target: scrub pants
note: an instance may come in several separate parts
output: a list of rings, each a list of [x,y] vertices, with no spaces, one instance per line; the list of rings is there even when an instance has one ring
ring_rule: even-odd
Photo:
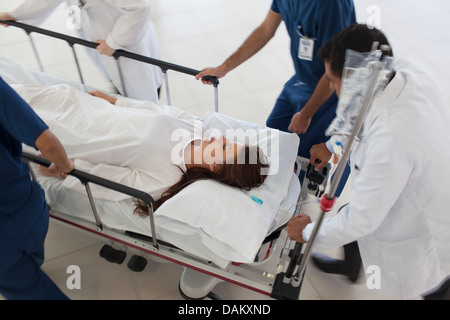
[[[33,191],[32,195],[20,212],[0,223],[0,292],[7,300],[67,300],[68,298],[40,268],[44,260],[44,242],[48,229],[49,220],[48,209],[42,190],[37,186],[33,185]]]
[[[296,79],[295,74],[285,85],[272,111],[267,120],[266,125],[271,128],[277,129],[285,132],[289,132],[288,128],[294,114],[300,111],[309,100],[312,95],[315,88],[308,85]],[[313,145],[319,144],[328,141],[330,137],[324,135],[327,129],[336,115],[337,101],[337,97],[334,93],[320,108],[313,117],[307,132],[303,134],[299,134],[300,140],[298,155],[305,158],[310,159],[310,150]],[[350,172],[350,166],[347,164],[335,194],[338,198],[344,187]]]

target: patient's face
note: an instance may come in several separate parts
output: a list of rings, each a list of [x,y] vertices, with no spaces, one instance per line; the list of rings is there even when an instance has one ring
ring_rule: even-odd
[[[203,139],[200,146],[195,149],[194,154],[195,159],[202,159],[202,166],[219,165],[226,163],[235,163],[238,155],[244,146],[236,141],[229,140],[222,136],[215,138]],[[201,155],[198,154],[201,152]]]

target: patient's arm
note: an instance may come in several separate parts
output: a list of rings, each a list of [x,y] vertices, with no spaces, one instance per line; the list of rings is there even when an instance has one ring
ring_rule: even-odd
[[[171,106],[160,106],[150,101],[137,100],[120,96],[117,98],[115,98],[99,91],[88,92],[91,95],[103,99],[109,102],[114,105],[125,108],[139,109],[168,115],[174,118],[184,119],[189,120],[196,120],[198,119],[191,114],[185,111],[175,107]]]
[[[90,95],[101,98],[109,102],[114,105],[116,104],[117,100],[116,98],[110,96],[99,91],[92,91],[94,92],[89,92]]]
[[[99,91],[92,91],[94,92],[89,92],[90,95],[96,97],[103,99],[109,102],[114,105],[118,105],[120,107],[138,109],[152,110],[156,108],[159,113],[159,106],[158,106],[152,102],[146,101],[136,100],[124,97],[122,97],[116,98]],[[119,98],[120,98],[119,104],[118,102]]]
[[[118,105],[120,107],[138,109],[143,109],[151,111],[151,110],[160,112],[159,109],[160,107],[152,102],[146,101],[136,100],[120,96],[117,98],[110,96],[102,92],[98,91],[93,91],[88,93],[91,94],[89,95],[103,99],[114,105]],[[119,103],[118,104],[119,97],[120,99]]]

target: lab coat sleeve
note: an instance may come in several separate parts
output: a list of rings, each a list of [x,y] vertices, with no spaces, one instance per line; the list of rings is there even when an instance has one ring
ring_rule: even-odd
[[[64,0],[26,0],[17,8],[10,12],[10,15],[17,20],[23,21],[25,23],[37,26],[42,24],[54,11],[58,6],[64,2]]]
[[[412,142],[404,135],[388,132],[375,135],[369,142],[371,147],[365,148],[364,163],[352,163],[352,170],[356,170],[355,165],[361,170],[352,183],[352,187],[349,205],[343,208],[336,216],[324,220],[315,239],[314,246],[315,250],[324,250],[341,246],[361,238],[374,232],[381,224],[403,190],[414,168],[414,159],[411,155],[417,154]],[[311,223],[305,228],[303,234],[304,239],[308,241],[315,224]]]
[[[327,149],[332,153],[335,153],[335,148],[339,145],[341,149],[342,153],[343,152],[347,144],[348,138],[347,136],[335,136],[337,135],[333,136],[326,142]],[[336,149],[336,151],[338,150],[340,149]]]
[[[116,22],[113,28],[110,32],[105,40],[110,47],[116,50],[119,49],[128,49],[140,43],[142,40],[146,32],[150,17],[150,8],[148,2],[144,0],[106,0],[104,1],[111,5],[121,9],[122,13]]]

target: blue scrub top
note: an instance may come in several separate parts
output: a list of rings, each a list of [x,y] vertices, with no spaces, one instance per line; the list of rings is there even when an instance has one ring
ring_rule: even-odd
[[[317,51],[332,37],[348,26],[356,22],[356,17],[354,7],[353,0],[274,0],[271,9],[275,12],[281,14],[286,26],[289,35],[291,39],[291,53],[296,72],[296,76],[299,81],[303,82],[312,87],[315,87],[325,71],[323,63],[317,58]],[[300,34],[305,35],[314,40],[315,47],[312,61],[302,60],[298,58],[298,53],[300,37],[298,30],[299,25],[301,27]]]
[[[21,161],[22,149],[22,142],[30,146],[36,148],[35,143],[37,139],[48,127],[36,114],[26,102],[0,77],[0,188],[0,223],[14,214],[25,208],[32,197],[32,193],[37,191],[35,184],[30,179],[29,170],[26,164]]]

